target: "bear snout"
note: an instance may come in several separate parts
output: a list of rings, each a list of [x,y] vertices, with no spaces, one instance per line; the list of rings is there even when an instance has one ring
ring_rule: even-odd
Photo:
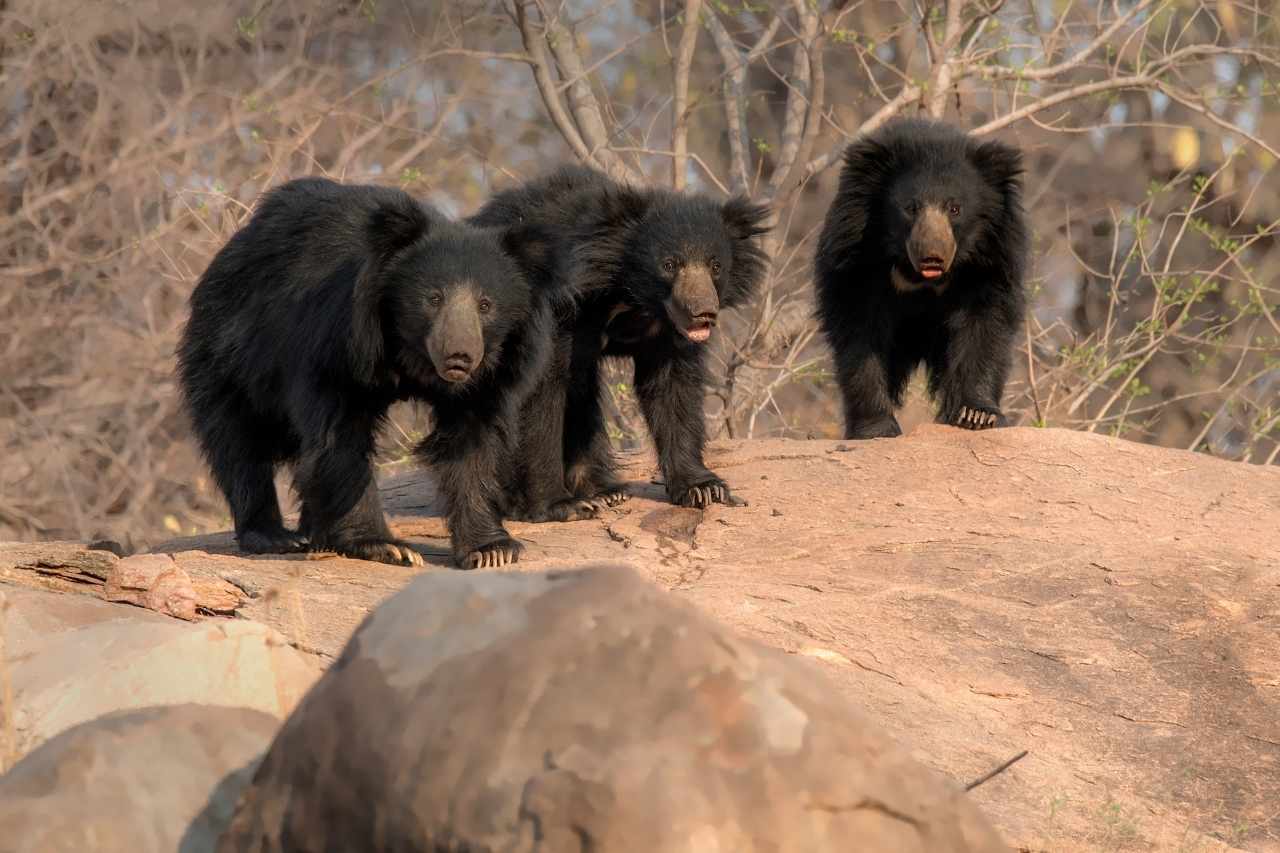
[[[926,207],[914,224],[907,241],[907,252],[912,265],[921,277],[932,280],[941,278],[950,268],[956,253],[956,242],[948,217],[940,208],[933,205]]]
[[[470,292],[457,293],[448,300],[433,324],[427,338],[427,352],[439,376],[449,382],[462,382],[469,378],[483,358],[485,350],[482,323],[476,300]]]
[[[718,318],[719,300],[710,268],[704,264],[692,264],[683,268],[677,276],[671,295],[665,302],[667,312],[673,324],[682,335],[692,341],[701,343],[708,340]]]

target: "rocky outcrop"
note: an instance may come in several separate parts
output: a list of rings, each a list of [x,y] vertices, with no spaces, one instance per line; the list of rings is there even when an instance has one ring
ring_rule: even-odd
[[[0,849],[12,853],[210,853],[226,827],[240,791],[248,781],[280,721],[260,711],[192,705],[179,705],[112,713],[67,730],[36,749],[0,779]]]
[[[1004,849],[994,832],[958,789],[919,765],[805,664],[736,635],[623,567],[600,566],[572,572],[431,574],[420,578],[376,609],[275,739],[219,848],[224,853],[320,849],[337,837],[371,850],[613,851],[833,851],[849,849],[850,838],[864,851],[992,851]]]
[[[509,526],[528,548],[516,571],[573,568],[587,561],[622,561],[738,633],[816,663],[841,693],[926,765],[960,782],[975,780],[1024,749],[1028,757],[969,793],[1013,846],[1036,850],[1280,850],[1280,590],[1280,471],[1076,432],[1019,428],[977,433],[926,425],[899,439],[855,443],[773,440],[714,443],[707,460],[750,505],[687,510],[666,503],[648,456],[630,456],[626,469],[635,497],[592,522]],[[244,593],[235,613],[273,626],[293,645],[332,661],[370,610],[416,577],[413,570],[337,558],[240,558],[227,534],[172,542],[162,548],[189,577],[222,580]],[[430,480],[411,468],[385,478],[382,496],[396,526],[442,571],[448,564],[447,540]],[[0,545],[0,590],[37,586],[103,594],[78,576],[104,570],[79,545],[28,546],[20,559]],[[115,611],[152,616],[141,608],[113,605]],[[198,610],[206,625],[226,621]]]

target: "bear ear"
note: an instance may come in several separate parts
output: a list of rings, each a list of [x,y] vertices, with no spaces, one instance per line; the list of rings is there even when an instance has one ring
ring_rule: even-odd
[[[723,221],[733,239],[732,258],[727,279],[722,286],[721,304],[726,307],[735,307],[743,303],[753,295],[766,275],[768,264],[768,257],[756,238],[768,233],[773,226],[765,224],[772,215],[772,209],[766,205],[754,203],[743,196],[735,196],[724,204],[721,211]]]
[[[430,229],[430,221],[423,207],[407,193],[398,193],[376,207],[370,214],[366,226],[366,239],[375,256],[383,260],[420,238],[426,236]]]
[[[549,228],[539,224],[520,222],[502,232],[500,239],[503,251],[516,262],[536,293],[558,296],[568,296],[569,279],[560,267],[562,253],[555,235]]]
[[[844,167],[842,178],[846,176],[870,192],[878,189],[882,179],[898,171],[898,152],[895,148],[873,135],[855,141],[848,146],[844,154]]]
[[[747,240],[767,234],[773,226],[766,223],[773,213],[768,205],[754,203],[746,196],[738,195],[728,200],[723,206],[721,211],[724,223],[735,240]]]
[[[867,227],[869,218],[887,192],[893,175],[900,169],[899,146],[888,144],[880,138],[886,133],[882,130],[852,142],[846,149],[843,156],[844,163],[836,196],[827,213],[824,228],[819,240],[817,257],[822,264],[833,263],[845,257],[858,246]]]
[[[1018,193],[1021,187],[1021,177],[1024,171],[1022,154],[1018,149],[996,140],[989,140],[974,145],[969,152],[969,159],[988,183],[1003,194]]]
[[[365,224],[365,236],[368,252],[361,265],[353,292],[352,323],[350,346],[351,366],[358,380],[365,384],[375,384],[379,367],[385,356],[384,331],[382,327],[383,269],[387,260],[396,253],[427,234],[431,228],[430,218],[422,206],[406,193],[398,192],[379,203],[370,213]]]
[[[605,227],[622,225],[641,221],[650,206],[650,196],[643,191],[629,186],[619,184],[609,188],[601,194],[601,220]]]

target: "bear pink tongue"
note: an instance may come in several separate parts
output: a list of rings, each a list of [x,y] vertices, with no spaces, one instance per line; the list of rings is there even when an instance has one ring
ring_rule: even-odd
[[[701,342],[708,340],[711,334],[711,327],[708,325],[700,325],[687,328],[686,333],[687,337],[692,341]]]
[[[939,277],[943,274],[941,270],[932,268],[927,268],[920,271],[923,278],[930,279]]]

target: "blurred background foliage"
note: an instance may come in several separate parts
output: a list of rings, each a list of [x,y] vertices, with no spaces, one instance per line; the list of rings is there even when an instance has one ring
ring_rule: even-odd
[[[828,359],[812,320],[810,273],[814,237],[833,194],[843,145],[894,115],[924,112],[1018,144],[1027,154],[1027,203],[1035,226],[1032,303],[1007,405],[1020,424],[1081,429],[1262,464],[1280,459],[1280,151],[1280,31],[1273,2],[1217,0],[791,0],[787,2],[420,2],[413,0],[198,2],[191,0],[0,0],[0,539],[112,537],[138,547],[170,535],[226,527],[226,509],[196,454],[175,394],[173,352],[190,288],[266,187],[306,173],[401,186],[455,216],[472,212],[490,193],[566,160],[586,160],[620,177],[717,194],[744,189],[774,205],[773,269],[763,294],[718,335],[706,417],[716,437],[837,437],[840,430]],[[611,432],[620,448],[645,444],[625,371],[610,369]],[[399,407],[384,440],[386,461],[398,460],[430,424],[412,407]],[[917,381],[903,426],[932,417]]]

